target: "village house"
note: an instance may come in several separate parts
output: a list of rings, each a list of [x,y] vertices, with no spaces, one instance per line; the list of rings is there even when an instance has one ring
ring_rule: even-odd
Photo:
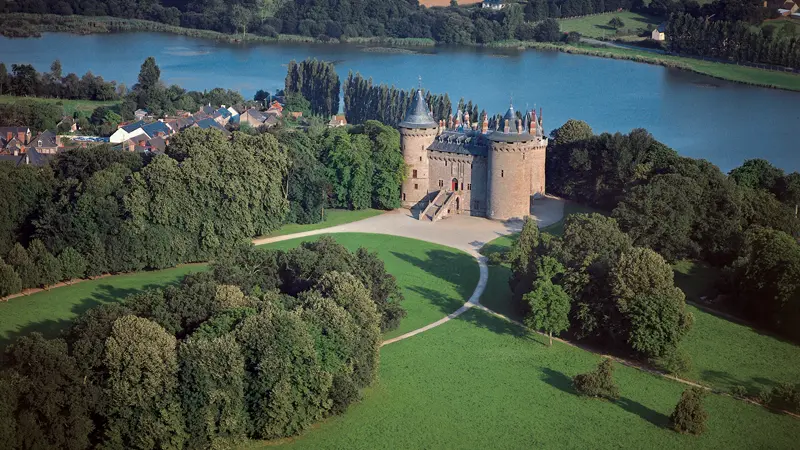
[[[481,6],[483,8],[489,8],[493,10],[502,10],[505,5],[503,0],[483,0]]]
[[[783,16],[788,16],[793,15],[798,12],[799,7],[795,2],[791,0],[786,0],[778,10],[778,13]]]
[[[15,138],[17,140],[23,144],[21,145],[26,145],[30,142],[32,135],[31,131],[29,127],[21,126],[23,127],[0,127],[0,144],[4,145],[9,141]]]
[[[57,137],[52,131],[46,131],[41,133],[35,138],[31,142],[27,150],[27,152],[34,150],[38,153],[44,155],[53,155],[59,152],[59,148],[60,146],[58,142]]]
[[[226,136],[231,134],[226,128],[218,123],[218,122],[211,118],[207,118],[202,120],[195,123],[192,127],[197,127],[203,129],[215,129],[223,132]]]
[[[146,124],[142,120],[121,126],[111,135],[109,139],[110,143],[116,144],[121,143],[134,137],[140,134],[142,134],[145,132],[140,128]]]
[[[245,111],[240,115],[239,120],[240,125],[245,124],[255,128],[259,127],[267,120],[267,116],[263,113],[255,108],[252,108]]]
[[[331,120],[329,121],[328,126],[332,128],[346,126],[347,122],[346,118],[344,114],[338,114],[340,115],[336,115],[332,116]]]
[[[662,22],[662,23],[658,25],[658,27],[653,30],[651,34],[651,39],[655,41],[664,41],[666,38],[665,32],[666,28],[666,22]]]

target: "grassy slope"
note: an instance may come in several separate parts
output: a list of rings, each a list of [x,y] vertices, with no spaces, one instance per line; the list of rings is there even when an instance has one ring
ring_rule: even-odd
[[[545,347],[543,338],[522,334],[520,329],[480,311],[472,310],[452,321],[415,337],[382,348],[379,382],[367,392],[363,401],[349,409],[344,415],[330,419],[300,437],[283,443],[292,448],[402,449],[412,448],[792,448],[800,431],[800,421],[771,413],[762,408],[717,395],[707,397],[705,404],[710,416],[708,432],[699,438],[677,434],[664,426],[685,386],[629,368],[617,365],[616,375],[623,397],[618,403],[578,398],[571,389],[571,376],[594,368],[598,361],[596,355],[556,342],[553,348]]]
[[[353,251],[361,246],[377,252],[385,262],[387,270],[398,278],[405,297],[403,304],[408,313],[398,330],[388,333],[386,337],[392,337],[436,321],[461,306],[472,293],[478,278],[478,268],[474,259],[465,253],[445,247],[410,239],[369,234],[347,234],[335,234],[335,239]],[[206,269],[204,265],[191,265],[165,270],[122,275],[93,280],[13,299],[0,304],[0,350],[21,335],[36,331],[42,332],[48,337],[56,337],[78,315],[90,308],[103,303],[119,301],[126,296],[147,288],[161,286],[178,281],[184,274]],[[265,248],[290,248],[298,245],[301,240],[291,240],[263,246]],[[304,240],[318,239],[317,235]]]
[[[302,225],[298,224],[286,224],[268,236],[278,236],[314,230],[336,226],[364,219],[384,213],[382,210],[370,209],[352,211],[350,210],[329,209],[325,211],[325,220],[319,223]]]
[[[612,17],[618,17],[623,21],[624,27],[620,30],[623,34],[632,35],[637,35],[649,25],[657,26],[661,21],[661,19],[654,17],[628,11],[621,11],[623,12],[608,13],[575,18],[558,19],[562,33],[576,31],[587,37],[594,38],[610,37],[615,35],[617,30],[607,25]]]
[[[78,100],[70,100],[46,98],[7,96],[0,96],[0,103],[15,103],[19,101],[31,101],[43,103],[60,104],[63,106],[64,114],[71,116],[77,111],[91,112],[96,108],[102,106],[111,106],[118,105],[120,101],[100,101]]]

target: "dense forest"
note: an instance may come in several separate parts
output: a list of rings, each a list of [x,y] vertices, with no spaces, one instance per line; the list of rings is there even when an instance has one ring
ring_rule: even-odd
[[[387,310],[400,311],[398,286],[376,255],[361,248],[354,254],[327,237],[285,252],[260,250],[251,246],[235,247],[211,266],[211,271],[188,275],[177,285],[149,290],[117,302],[96,307],[78,318],[63,338],[47,340],[38,333],[23,336],[7,349],[0,374],[0,438],[6,448],[236,448],[249,439],[274,439],[296,435],[328,416],[343,413],[377,377],[382,320]]]
[[[724,307],[739,315],[795,340],[800,340],[800,248],[796,239],[800,232],[797,210],[800,200],[800,173],[786,174],[763,159],[750,160],[726,175],[708,161],[683,157],[657,141],[644,130],[635,130],[626,135],[604,133],[596,136],[585,122],[571,120],[554,132],[547,160],[547,188],[549,192],[610,212],[614,222],[634,246],[653,249],[669,262],[687,258],[701,260],[723,269],[725,275],[718,287]]]

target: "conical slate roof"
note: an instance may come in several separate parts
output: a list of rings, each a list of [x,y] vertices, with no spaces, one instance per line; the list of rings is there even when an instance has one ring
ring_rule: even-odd
[[[407,128],[436,128],[438,125],[431,115],[425,103],[421,89],[418,89],[411,103],[404,119],[399,125],[400,127]]]

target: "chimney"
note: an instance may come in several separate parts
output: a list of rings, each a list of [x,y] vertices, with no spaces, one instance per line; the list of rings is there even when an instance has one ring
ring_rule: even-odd
[[[458,128],[460,127],[461,123],[461,119],[462,113],[460,109],[457,113],[455,121],[455,127]]]
[[[452,114],[448,117],[447,128],[448,129],[452,129],[453,125],[453,118]]]
[[[488,133],[488,114],[484,113],[482,125],[481,129],[481,133],[485,134]]]
[[[464,117],[464,121],[466,128],[471,128],[469,112],[465,112]]]
[[[522,120],[521,119],[517,119],[517,128],[518,134],[522,134],[523,132]]]
[[[504,125],[503,132],[505,133],[509,133],[510,131],[510,123],[509,123],[511,119],[504,119]]]

